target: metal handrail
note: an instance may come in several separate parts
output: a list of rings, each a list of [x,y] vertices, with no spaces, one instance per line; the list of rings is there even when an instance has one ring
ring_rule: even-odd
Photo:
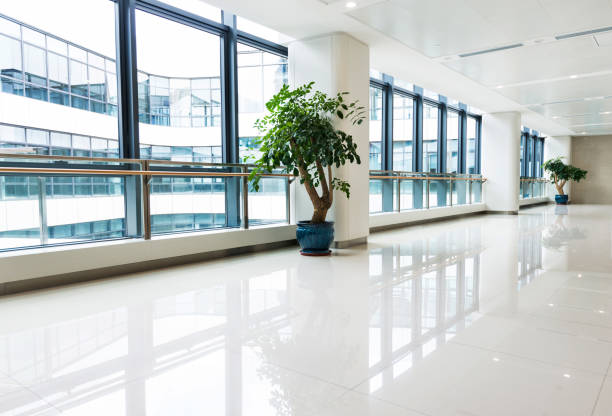
[[[396,212],[401,212],[401,182],[404,180],[419,180],[424,181],[426,187],[424,208],[429,210],[430,206],[429,198],[430,188],[430,182],[448,181],[450,188],[450,206],[453,205],[452,197],[453,187],[453,183],[457,181],[465,181],[469,188],[469,203],[472,204],[472,188],[474,182],[484,183],[488,180],[479,174],[457,174],[422,172],[396,171],[389,170],[370,170],[369,180],[396,180],[395,185],[397,188],[395,192],[396,196]],[[380,173],[380,175],[372,175],[372,173]]]
[[[250,175],[248,169],[256,165],[195,162],[170,161],[143,159],[107,158],[68,156],[12,154],[0,153],[0,159],[17,159],[44,160],[66,162],[72,161],[93,163],[98,162],[107,162],[125,164],[136,164],[140,166],[140,170],[119,169],[113,168],[105,169],[57,167],[28,167],[0,166],[0,174],[49,175],[61,175],[84,176],[100,175],[107,176],[142,176],[143,198],[143,236],[145,240],[150,240],[152,235],[151,228],[151,214],[150,193],[151,178],[155,176],[164,177],[210,177],[241,178],[241,199],[242,229],[249,229],[248,198],[248,179]],[[182,170],[150,170],[151,165],[165,165],[202,167],[239,168],[240,172],[207,171],[209,172]],[[285,173],[261,173],[262,177],[268,177],[287,178],[290,183],[295,176]],[[287,193],[287,221],[290,222],[290,197]],[[45,231],[41,230],[42,236]],[[45,221],[41,221],[41,226]]]
[[[128,170],[102,169],[90,169],[50,168],[36,168],[14,167],[0,167],[0,173],[46,174],[70,174],[74,176],[85,175],[129,176],[177,176],[210,177],[250,177],[248,172],[208,172],[172,171]],[[293,178],[292,174],[270,173],[263,173],[259,175],[265,177],[276,177]]]
[[[25,154],[0,153],[0,159],[35,159],[57,161],[104,162],[142,164],[145,162],[156,165],[196,166],[217,167],[255,167],[255,164],[216,163],[210,162],[169,161],[169,160],[142,159],[120,158],[107,158],[93,157],[71,156],[39,155]]]
[[[458,177],[446,176],[398,176],[400,175],[394,176],[388,176],[370,175],[369,179],[400,179],[405,180],[403,179],[414,180],[447,180],[451,181],[453,180],[470,181],[474,181],[485,182],[488,180],[485,178]]]

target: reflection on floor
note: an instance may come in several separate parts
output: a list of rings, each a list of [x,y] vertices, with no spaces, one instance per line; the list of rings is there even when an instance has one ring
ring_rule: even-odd
[[[519,216],[484,216],[372,234],[368,247],[339,251],[331,258],[301,258],[293,248],[144,273],[123,278],[0,299],[0,414],[13,415],[291,415],[352,416],[381,415],[611,415],[612,409],[612,211],[609,207],[571,206],[566,210],[550,206],[523,210]]]

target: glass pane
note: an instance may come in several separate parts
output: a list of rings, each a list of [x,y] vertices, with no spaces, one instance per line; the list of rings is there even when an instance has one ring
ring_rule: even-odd
[[[143,155],[152,145],[151,158],[192,161],[195,147],[221,147],[220,68],[220,37],[137,10],[136,15],[138,63],[139,69],[139,105],[140,139]],[[177,146],[176,151],[170,146]],[[177,43],[183,47],[177,48]],[[166,35],[172,33],[171,37]]]
[[[395,94],[394,93],[393,102],[393,170],[409,171],[413,171],[413,145],[414,123],[414,98]]]
[[[68,91],[68,61],[66,57],[57,54],[52,52],[48,52],[49,78],[49,83],[51,88],[58,89],[64,91]]]
[[[47,69],[46,62],[46,55],[45,50],[28,44],[24,44],[24,65],[26,81],[43,86],[46,86]]]
[[[253,140],[259,133],[254,126],[255,121],[268,113],[264,104],[278,92],[283,85],[287,83],[287,59],[270,53],[241,44],[238,44],[238,87],[239,109],[239,126],[240,160],[246,162],[258,157],[258,152]]]
[[[477,122],[475,118],[471,117],[467,117],[467,173],[474,174],[472,173],[476,173],[476,155],[477,151],[476,146]],[[523,154],[521,151],[521,155]]]
[[[424,112],[423,119],[423,165],[422,172],[437,172],[438,148],[438,123],[439,111],[437,106],[426,104],[423,105]]]
[[[382,156],[381,152],[382,136],[382,106],[383,92],[380,88],[370,87],[370,126],[369,139],[370,143],[369,164],[371,170],[380,170],[382,166]]]
[[[16,39],[10,38],[0,34],[0,75],[11,77],[17,79],[22,79],[21,48],[20,42]]]
[[[87,65],[83,63],[71,59],[70,62],[71,93],[86,97],[89,95],[88,78],[87,69]]]
[[[458,165],[459,159],[458,155],[459,147],[459,131],[460,127],[459,118],[459,113],[452,111],[448,111],[447,120],[447,140],[446,144],[447,148],[446,163],[446,173],[458,173]]]

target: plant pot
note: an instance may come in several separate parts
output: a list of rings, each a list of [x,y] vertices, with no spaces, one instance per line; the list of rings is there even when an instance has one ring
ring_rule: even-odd
[[[567,205],[568,203],[568,195],[555,195],[555,200],[557,204],[562,205]]]
[[[334,222],[312,223],[309,221],[299,221],[297,224],[296,236],[297,240],[301,247],[300,254],[308,256],[323,256],[330,255],[331,253],[330,247],[334,239]]]

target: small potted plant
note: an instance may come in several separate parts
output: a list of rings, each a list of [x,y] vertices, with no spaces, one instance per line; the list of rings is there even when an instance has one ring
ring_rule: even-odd
[[[333,203],[335,189],[350,197],[350,183],[334,176],[333,169],[349,163],[361,163],[356,144],[351,135],[334,127],[334,120],[346,120],[357,126],[363,122],[366,112],[357,102],[347,102],[344,97],[349,93],[343,92],[331,97],[320,91],[312,91],[313,81],[311,83],[292,89],[286,85],[265,104],[269,114],[255,122],[255,126],[263,135],[256,140],[260,154],[249,177],[254,189],[258,191],[261,175],[278,168],[299,178],[300,183],[304,186],[314,208],[312,218],[308,221],[299,221],[296,234],[303,255],[329,255],[334,236],[333,222],[326,221],[327,214]]]
[[[565,194],[563,188],[568,181],[573,181],[578,182],[586,177],[588,171],[566,164],[562,161],[562,157],[558,157],[546,161],[543,165],[544,170],[550,173],[550,181],[555,185],[558,194],[554,197],[557,204],[567,205],[568,201],[568,195]]]

